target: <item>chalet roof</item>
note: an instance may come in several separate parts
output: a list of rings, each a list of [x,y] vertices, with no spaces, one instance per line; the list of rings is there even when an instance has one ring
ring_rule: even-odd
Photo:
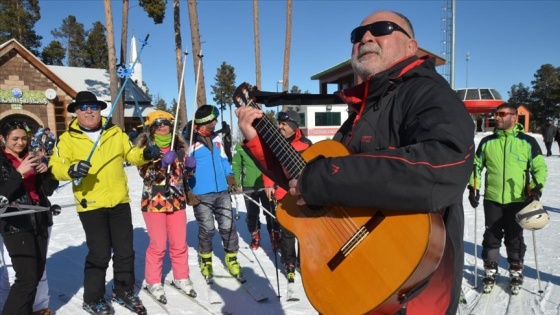
[[[105,69],[86,68],[59,66],[46,66],[63,80],[68,83],[71,87],[77,91],[89,91],[96,95],[97,98],[111,104],[110,85],[110,80],[109,71]],[[150,100],[144,91],[137,86],[135,82],[128,80],[125,96],[125,103],[134,105],[134,100],[132,96],[138,101],[139,105],[150,105]]]

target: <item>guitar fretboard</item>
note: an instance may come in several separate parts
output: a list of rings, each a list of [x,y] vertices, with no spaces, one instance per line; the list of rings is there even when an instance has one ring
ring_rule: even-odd
[[[272,121],[264,114],[263,117],[254,121],[253,125],[257,132],[263,139],[287,171],[291,178],[296,178],[302,171],[306,164],[304,160],[286,139],[282,135]],[[251,107],[259,108],[255,103],[251,102]]]

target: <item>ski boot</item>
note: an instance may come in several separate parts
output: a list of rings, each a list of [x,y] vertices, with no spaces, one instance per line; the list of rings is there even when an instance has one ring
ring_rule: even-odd
[[[250,245],[252,250],[256,250],[260,247],[259,246],[261,238],[260,234],[260,230],[256,230],[251,233],[251,245]]]
[[[199,265],[201,269],[201,272],[207,283],[212,283],[213,275],[212,258],[212,254],[211,252],[209,253],[200,253],[199,256]]]
[[[229,253],[231,252],[226,252],[225,259],[226,266],[231,275],[233,276],[240,281],[244,280],[243,279],[243,276],[241,271],[241,267],[238,261],[237,260],[237,252]]]
[[[485,273],[482,280],[483,284],[483,293],[487,294],[491,291],[496,282],[498,269],[497,262],[493,261],[484,264],[485,272]]]
[[[196,297],[197,295],[193,287],[193,284],[189,277],[184,279],[176,280],[175,278],[172,282],[172,285],[179,289],[187,295],[191,297]]]
[[[158,301],[163,304],[167,304],[167,298],[166,300],[165,292],[161,283],[156,283],[154,284],[149,284],[145,285],[144,289]]]
[[[112,302],[113,301],[121,305],[137,314],[146,315],[147,311],[139,297],[131,290],[123,291],[113,292]]]
[[[97,315],[110,315],[114,314],[111,309],[107,302],[104,298],[100,298],[97,300],[89,303],[85,302],[82,304],[82,308],[87,312],[90,314]]]
[[[510,286],[511,292],[513,295],[517,295],[520,291],[521,287],[523,283],[523,276],[522,274],[523,264],[519,262],[515,262],[517,263],[510,263],[509,267],[510,277]]]
[[[279,231],[274,230],[270,232],[270,237],[272,246],[272,250],[277,253],[280,249],[280,240],[281,236]]]
[[[295,280],[295,268],[294,264],[290,263],[285,263],[284,266],[288,282],[289,283],[293,283]]]

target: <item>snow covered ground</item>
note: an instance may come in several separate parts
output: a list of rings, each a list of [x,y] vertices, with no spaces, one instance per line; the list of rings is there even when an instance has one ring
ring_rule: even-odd
[[[147,308],[149,314],[278,314],[295,315],[318,314],[305,297],[300,275],[296,276],[296,293],[301,301],[287,302],[285,297],[287,285],[283,272],[277,272],[276,265],[280,266],[279,258],[272,253],[267,233],[263,234],[262,247],[254,252],[249,247],[250,237],[245,224],[246,210],[240,198],[234,205],[239,212],[240,218],[236,221],[240,236],[239,260],[248,281],[269,299],[264,302],[256,302],[222,267],[224,254],[217,234],[214,240],[214,269],[216,274],[215,291],[209,291],[198,269],[196,252],[198,228],[190,207],[188,209],[188,224],[189,264],[191,268],[191,276],[198,294],[195,302],[170,288],[166,290],[168,303],[165,308],[153,300],[142,290],[139,294]],[[463,289],[468,303],[460,306],[458,314],[560,314],[560,195],[557,191],[560,184],[560,161],[558,147],[554,142],[554,156],[547,158],[549,174],[542,201],[550,215],[552,221],[545,229],[535,232],[540,284],[537,278],[537,265],[531,232],[525,232],[527,251],[525,262],[525,283],[520,295],[513,297],[509,295],[506,281],[501,280],[490,295],[481,295],[482,262],[480,258],[481,245],[484,223],[482,207],[478,207],[476,230],[475,225],[475,214],[467,199],[467,194],[464,195],[465,216],[465,259]],[[84,313],[81,309],[84,258],[87,252],[83,230],[75,210],[69,206],[56,218],[51,240],[47,268],[51,296],[50,307],[56,314],[71,315]],[[139,207],[141,182],[135,167],[127,167],[133,214],[136,275],[138,289],[143,283],[145,250],[149,241]],[[66,185],[51,198],[52,202],[60,205],[73,203],[70,185]],[[474,289],[474,249],[475,229],[477,238],[476,248],[479,254],[477,259],[479,288]],[[507,276],[505,253],[502,246],[502,259],[499,265],[500,275]],[[171,280],[169,259],[165,257],[164,275]],[[133,314],[121,306],[113,305],[117,314]],[[476,144],[485,135],[481,133],[476,135]],[[543,149],[542,136],[534,135],[540,142]],[[112,270],[110,266],[107,279],[111,280]],[[107,285],[107,295],[111,290],[111,281]],[[261,219],[264,228],[264,215]],[[542,294],[537,293],[539,289],[543,290]]]

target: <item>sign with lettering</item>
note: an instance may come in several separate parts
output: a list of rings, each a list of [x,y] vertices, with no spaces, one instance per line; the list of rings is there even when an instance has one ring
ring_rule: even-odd
[[[43,91],[32,90],[24,91],[18,88],[14,88],[10,90],[0,89],[0,104],[25,105],[45,105],[49,103]]]

